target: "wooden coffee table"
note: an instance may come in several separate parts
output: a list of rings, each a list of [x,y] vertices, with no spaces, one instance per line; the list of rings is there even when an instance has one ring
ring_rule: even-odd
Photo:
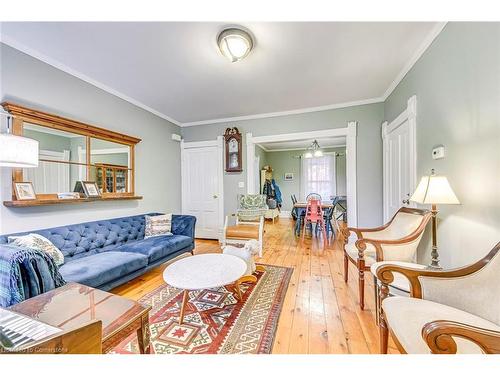
[[[69,283],[64,286],[32,298],[10,307],[11,310],[34,318],[50,325],[62,328],[73,328],[92,320],[102,320],[102,349],[103,353],[109,352],[132,333],[137,332],[140,353],[150,353],[149,308],[142,305],[132,300],[83,285],[75,283]]]
[[[246,262],[236,256],[223,254],[201,254],[181,259],[173,263],[165,269],[163,274],[164,280],[167,284],[173,287],[184,290],[179,320],[179,324],[183,323],[184,314],[189,295],[189,290],[197,290],[210,289],[228,285],[233,283],[240,301],[242,298],[239,283],[245,281],[244,275],[247,268]]]

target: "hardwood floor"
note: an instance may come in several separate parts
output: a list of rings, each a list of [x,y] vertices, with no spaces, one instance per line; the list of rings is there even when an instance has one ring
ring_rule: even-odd
[[[305,354],[350,353],[360,354],[371,353],[378,353],[378,329],[375,322],[373,283],[371,277],[367,276],[365,311],[360,310],[358,303],[357,272],[354,266],[350,264],[348,284],[343,281],[343,255],[340,245],[335,241],[323,248],[322,240],[306,238],[303,243],[292,234],[293,220],[280,219],[274,223],[266,222],[265,231],[265,244],[263,257],[257,261],[261,263],[290,267],[294,270],[285,299],[279,322],[273,349],[273,353]],[[113,290],[117,294],[137,300],[163,283],[162,274],[166,263],[142,276]],[[195,254],[221,251],[217,241],[209,240],[197,240]],[[399,353],[390,340],[389,353]]]

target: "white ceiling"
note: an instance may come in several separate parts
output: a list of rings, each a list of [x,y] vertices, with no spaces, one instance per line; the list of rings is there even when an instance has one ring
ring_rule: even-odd
[[[312,139],[294,141],[272,142],[258,144],[266,151],[277,151],[300,150],[304,150],[309,147],[315,139],[311,138]],[[324,138],[318,138],[316,139],[321,148],[341,147],[346,145],[346,141],[345,137],[328,137]]]
[[[78,23],[15,23],[2,23],[2,41],[96,85],[137,105],[181,125],[189,125],[244,116],[251,116],[281,112],[298,112],[383,100],[439,32],[444,25],[430,22],[418,23],[401,22],[359,23],[332,22],[242,23],[255,36],[256,46],[247,58],[237,63],[229,63],[219,52],[216,45],[216,35],[227,23],[166,22],[152,23],[101,22]]]

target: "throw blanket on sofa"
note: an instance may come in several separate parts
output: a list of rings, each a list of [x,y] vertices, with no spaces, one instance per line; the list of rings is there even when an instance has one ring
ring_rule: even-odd
[[[48,291],[61,286],[66,283],[60,273],[53,259],[48,255],[42,251],[31,249],[26,249],[15,246],[5,244],[0,246],[0,307],[7,307]]]

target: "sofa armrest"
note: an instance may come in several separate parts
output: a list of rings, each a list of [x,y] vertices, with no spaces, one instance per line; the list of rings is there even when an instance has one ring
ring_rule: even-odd
[[[190,237],[194,240],[195,236],[195,231],[196,217],[189,215],[172,215],[172,226],[171,230],[174,235],[182,235]]]
[[[422,330],[422,336],[433,354],[455,354],[457,351],[457,345],[453,337],[458,337],[470,341],[480,347],[486,354],[500,354],[500,332],[477,327],[458,322],[443,320],[438,320],[425,324]]]

